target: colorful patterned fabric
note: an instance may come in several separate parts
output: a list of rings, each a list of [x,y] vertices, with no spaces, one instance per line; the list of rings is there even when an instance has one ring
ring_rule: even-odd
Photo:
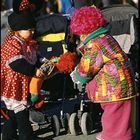
[[[5,40],[5,41],[2,46],[1,53],[1,97],[5,99],[11,99],[11,102],[16,103],[18,104],[20,101],[24,103],[25,104],[27,99],[28,91],[28,85],[30,81],[30,77],[27,76],[12,70],[9,65],[12,62],[18,59],[26,59],[27,62],[31,64],[35,65],[37,58],[36,53],[36,49],[32,48],[32,51],[29,45],[24,41],[22,41],[22,40],[11,33],[9,33]]]
[[[21,5],[20,3],[19,11],[24,11],[22,10],[27,9],[28,6],[29,8],[29,1],[27,0],[22,0]]]
[[[71,0],[57,0],[58,5],[58,9],[59,13],[64,14],[66,14],[68,10],[72,7]]]
[[[130,98],[134,96],[136,92],[135,91],[135,85],[134,78],[130,63],[127,57],[113,37],[107,34],[103,34],[91,40],[87,43],[87,44],[80,47],[81,48],[80,50],[82,54],[82,57],[77,70],[78,74],[82,77],[90,77],[93,79],[88,82],[86,88],[87,86],[88,97],[92,100],[96,102],[106,102],[122,100]]]

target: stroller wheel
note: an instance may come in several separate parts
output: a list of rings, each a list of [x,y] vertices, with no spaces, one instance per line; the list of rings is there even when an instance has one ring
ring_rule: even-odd
[[[29,110],[29,119],[32,124],[43,124],[45,121],[45,115],[42,113],[38,111],[34,110]]]
[[[69,127],[69,123],[70,115],[69,113],[65,113],[67,114],[63,114],[65,115],[64,120],[64,128],[66,133],[70,133]]]
[[[58,117],[55,115],[53,115],[51,119],[51,122],[52,130],[55,136],[58,136],[60,132],[60,123]]]
[[[77,113],[72,113],[69,119],[69,125],[70,133],[73,135],[78,135],[78,134],[80,131],[79,119],[77,115]]]
[[[88,112],[84,112],[82,115],[81,122],[81,129],[83,134],[85,135],[89,135],[93,129],[93,122],[91,116]]]

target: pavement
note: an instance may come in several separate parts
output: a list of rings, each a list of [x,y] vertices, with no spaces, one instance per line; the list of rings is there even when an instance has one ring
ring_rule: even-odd
[[[95,136],[97,135],[95,134],[91,134],[87,136],[85,136],[81,134],[81,135],[76,136],[68,135],[62,135],[61,137],[61,135],[57,137],[54,138],[54,140],[96,140]]]
[[[96,140],[96,133],[98,132],[94,132],[94,131],[90,134],[86,136],[82,134],[78,134],[77,136],[74,136],[70,134],[66,134],[64,130],[62,128],[59,135],[60,136],[54,136],[53,132],[43,132],[43,130],[42,128],[40,132],[37,132],[38,136],[39,137],[43,139],[44,140]]]
[[[38,125],[33,125],[35,126],[32,126],[35,133],[40,139],[41,137],[41,140],[96,140],[96,139],[95,137],[97,132],[95,132],[95,130],[90,133],[92,134],[88,134],[90,135],[85,136],[81,133],[80,133],[76,136],[71,135],[70,133],[66,133],[64,129],[63,127],[62,129],[61,127],[59,136],[54,136],[54,134],[50,128],[49,129],[49,125],[44,125],[43,127],[43,125],[39,127]],[[1,129],[3,125],[3,118],[1,115],[1,122],[2,120],[1,125]],[[1,140],[2,140],[2,133],[1,135]]]
[[[36,127],[37,128],[33,127],[35,134],[40,138],[42,139],[40,140],[96,140],[96,134],[100,132],[96,130],[94,130],[88,135],[84,135],[81,133],[79,133],[79,134],[75,136],[69,133],[66,133],[64,129],[62,127],[60,130],[60,134],[58,136],[54,136],[53,132],[47,128],[50,128],[48,127],[44,127],[44,128],[42,127],[41,129]],[[133,139],[131,140],[140,140],[139,133],[138,131],[133,137]]]

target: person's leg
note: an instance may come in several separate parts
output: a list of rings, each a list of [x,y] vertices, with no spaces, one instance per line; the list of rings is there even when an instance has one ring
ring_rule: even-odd
[[[13,0],[7,0],[5,1],[6,7],[7,9],[11,9],[13,7],[12,3],[13,5]]]
[[[33,138],[33,132],[29,119],[29,112],[26,110],[22,110],[24,111],[21,111],[17,113],[16,112],[16,117],[17,125],[19,133],[19,140],[32,140]]]
[[[139,107],[140,100],[140,96],[137,96],[136,99],[136,132],[135,136],[137,140],[139,140],[140,138],[140,132],[139,134],[140,130],[140,124],[139,126],[140,122],[140,109],[139,111],[140,105]]]
[[[104,140],[132,140],[132,126],[131,121],[132,123],[131,116],[131,100],[128,100],[124,101],[120,101],[116,102],[108,103],[101,104],[101,108],[102,107],[104,111],[102,115],[101,122],[102,120],[102,129],[103,127],[101,134],[101,138]]]
[[[8,111],[8,115],[10,119],[9,120],[5,120],[2,130],[2,140],[10,140],[17,139],[17,132],[16,129],[17,129],[16,125],[17,127],[16,122],[14,111]]]

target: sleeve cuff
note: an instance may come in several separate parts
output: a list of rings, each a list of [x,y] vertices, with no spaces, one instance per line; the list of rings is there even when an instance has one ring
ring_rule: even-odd
[[[78,72],[77,66],[76,68],[76,72],[75,73],[76,79],[82,83],[83,84],[85,84],[93,78],[89,77],[82,77]]]

